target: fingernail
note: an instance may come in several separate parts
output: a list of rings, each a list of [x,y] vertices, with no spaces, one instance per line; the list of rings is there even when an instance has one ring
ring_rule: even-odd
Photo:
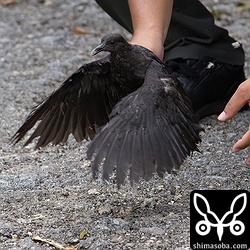
[[[249,166],[250,166],[250,156],[248,156],[246,160],[246,165]]]
[[[226,116],[226,113],[223,111],[218,117],[217,119],[221,121],[223,121]]]

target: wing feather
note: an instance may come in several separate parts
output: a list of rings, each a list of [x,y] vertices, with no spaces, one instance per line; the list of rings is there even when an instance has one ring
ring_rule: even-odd
[[[116,167],[116,175],[118,187],[122,184],[129,173],[131,183],[136,182],[142,177],[150,179],[155,171],[162,177],[165,172],[169,172],[174,168],[178,168],[190,152],[197,149],[197,145],[200,141],[199,133],[201,129],[196,121],[187,98],[176,86],[175,80],[169,77],[162,67],[158,62],[151,65],[146,73],[145,80],[142,86],[134,92],[121,99],[114,108],[110,116],[111,118],[109,122],[94,139],[88,151],[88,156],[90,160],[95,154],[94,162],[95,166],[100,166],[104,158],[103,173],[104,179],[107,179],[114,167]]]
[[[78,142],[84,139],[93,138],[101,126],[105,125],[109,119],[109,115],[114,105],[123,97],[128,94],[120,86],[112,77],[110,71],[110,59],[109,56],[99,60],[84,65],[72,75],[55,91],[43,102],[32,111],[24,123],[15,134],[12,139],[15,143],[19,142],[26,134],[30,130],[34,127],[37,122],[40,122],[33,133],[24,145],[29,144],[33,139],[40,136],[37,147],[42,147],[51,142],[54,144],[63,143],[67,141],[69,135],[72,134]]]

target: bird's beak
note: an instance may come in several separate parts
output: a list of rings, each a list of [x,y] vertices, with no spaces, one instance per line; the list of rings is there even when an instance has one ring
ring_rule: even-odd
[[[96,48],[92,50],[91,55],[93,56],[101,52],[102,51],[104,51],[104,46],[106,46],[102,43],[100,44],[96,47]]]

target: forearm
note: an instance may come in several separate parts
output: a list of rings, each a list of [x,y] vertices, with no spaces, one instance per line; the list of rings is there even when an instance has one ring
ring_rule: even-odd
[[[166,38],[171,17],[173,0],[128,0],[132,19],[134,32],[132,40],[132,43],[136,43],[149,48],[150,49],[155,50],[154,46],[159,46],[159,44],[163,45]]]
[[[137,33],[148,31],[148,33],[154,33],[160,39],[162,43],[164,43],[167,33],[171,17],[173,0],[170,0],[128,0],[129,4],[134,31],[134,36]]]

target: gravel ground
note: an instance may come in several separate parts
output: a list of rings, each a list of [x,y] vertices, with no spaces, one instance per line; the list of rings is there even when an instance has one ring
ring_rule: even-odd
[[[92,181],[90,168],[84,162],[87,142],[78,144],[71,138],[65,146],[50,146],[34,152],[33,145],[22,149],[22,145],[13,146],[9,144],[11,137],[24,120],[33,107],[59,85],[64,79],[81,65],[92,60],[89,53],[99,42],[103,35],[114,32],[120,33],[129,38],[129,34],[107,16],[93,1],[83,0],[70,1],[50,0],[19,0],[15,1],[0,1],[0,109],[1,107],[0,119],[0,249],[54,249],[50,244],[33,241],[31,236],[38,235],[43,238],[48,238],[74,249],[189,249],[189,195],[192,190],[201,189],[243,189],[250,190],[250,169],[245,166],[244,158],[249,154],[249,149],[233,155],[230,150],[232,145],[246,130],[249,124],[249,112],[245,111],[237,115],[235,119],[225,124],[218,123],[215,115],[200,121],[206,132],[202,134],[203,141],[199,146],[201,153],[196,153],[186,160],[179,171],[162,179],[156,177],[147,183],[143,181],[132,188],[126,184],[118,191],[115,184],[104,185],[99,181]],[[250,76],[250,37],[249,8],[241,7],[248,0],[221,0],[213,1],[203,1],[219,18],[218,23],[229,29],[230,33],[243,43],[246,53],[246,73]],[[86,29],[86,34],[78,35],[72,31],[77,27]]]

